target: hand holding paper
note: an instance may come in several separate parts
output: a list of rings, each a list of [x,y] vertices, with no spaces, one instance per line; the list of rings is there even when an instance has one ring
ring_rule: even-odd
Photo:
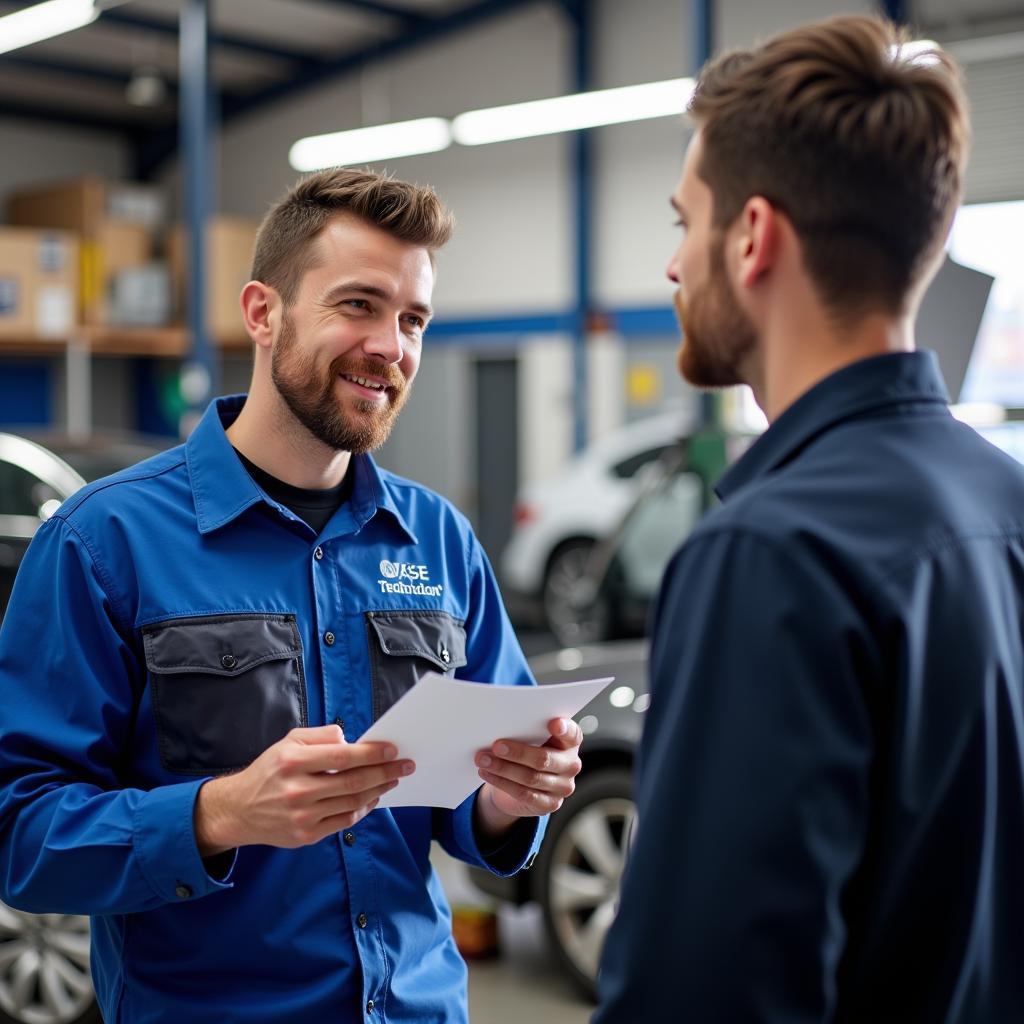
[[[481,785],[474,756],[502,737],[534,745],[543,744],[549,737],[547,722],[555,718],[570,718],[594,698],[611,682],[611,678],[533,687],[492,685],[451,679],[430,672],[361,736],[362,741],[386,741],[396,744],[400,757],[415,760],[417,771],[381,798],[380,807],[415,806],[456,807]]]

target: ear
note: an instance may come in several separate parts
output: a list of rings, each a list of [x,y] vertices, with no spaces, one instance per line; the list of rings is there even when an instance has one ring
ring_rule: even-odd
[[[736,272],[739,283],[744,287],[752,287],[771,271],[777,259],[779,242],[779,213],[763,196],[752,196],[746,203],[737,221],[736,237],[733,249],[736,260]]]
[[[269,350],[275,336],[281,303],[279,294],[273,288],[258,281],[250,281],[244,287],[240,296],[240,304],[246,331],[256,345]]]

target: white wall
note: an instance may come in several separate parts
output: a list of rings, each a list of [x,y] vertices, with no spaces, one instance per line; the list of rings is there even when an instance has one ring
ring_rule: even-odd
[[[220,142],[220,201],[223,211],[257,217],[297,176],[287,164],[287,148],[301,136],[385,121],[433,115],[451,116],[463,110],[558,94],[572,89],[571,32],[557,3],[533,4],[360,74],[349,75],[228,126]],[[441,317],[495,317],[572,308],[575,252],[573,148],[571,136],[558,136],[475,148],[454,147],[442,153],[394,161],[391,169],[404,178],[432,184],[455,211],[458,224],[454,240],[440,259],[435,305]],[[677,180],[688,133],[683,120],[664,119],[597,130],[593,142],[593,211],[591,223],[594,298],[601,308],[669,305],[672,289],[664,270],[679,237],[667,199]],[[683,76],[695,71],[690,0],[594,0],[592,70],[595,88]],[[571,446],[571,363],[566,340],[538,339],[520,348],[521,467],[524,480],[555,473]],[[714,30],[718,47],[742,46],[801,22],[842,13],[859,13],[876,9],[872,0],[717,0]],[[472,484],[455,455],[462,427],[449,416],[430,424],[434,446],[403,439],[401,427],[386,452],[398,469],[417,469],[450,495],[468,494]],[[612,428],[625,416],[622,387],[615,389],[614,372],[637,354],[612,336],[592,356],[590,407],[596,432]],[[446,356],[444,373],[423,375],[410,421],[427,422],[430,402],[442,399],[450,411],[454,365]],[[684,395],[666,346],[665,399]],[[457,405],[468,417],[468,396]]]
[[[6,201],[10,193],[19,189],[92,174],[112,179],[123,178],[127,172],[129,153],[126,145],[118,136],[88,130],[0,118],[0,222],[4,222]]]

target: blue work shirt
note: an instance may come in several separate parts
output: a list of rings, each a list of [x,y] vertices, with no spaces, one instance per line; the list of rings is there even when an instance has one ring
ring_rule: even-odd
[[[245,401],[243,396],[216,401],[186,444],[82,489],[39,529],[19,573],[0,637],[0,874],[3,900],[25,911],[92,915],[92,966],[100,1005],[107,1024],[153,1022],[455,1022],[467,1020],[465,966],[452,940],[448,905],[428,859],[432,838],[461,860],[510,875],[536,854],[544,820],[526,818],[499,849],[483,852],[473,834],[473,796],[452,812],[427,808],[377,809],[349,830],[298,850],[255,845],[204,863],[196,847],[192,812],[199,787],[211,776],[242,767],[294,727],[340,722],[353,740],[428,670],[504,684],[534,683],[506,616],[490,568],[464,517],[431,490],[379,470],[369,456],[352,457],[352,493],[319,534],[255,485],[224,434]]]
[[[677,1021],[776,1024],[993,1024],[1024,1020],[1024,469],[951,416],[936,362],[929,352],[867,358],[833,374],[796,400],[725,476],[718,489],[724,503],[701,523],[667,570],[654,621],[651,698],[639,767],[637,837],[602,963],[598,1022]]]

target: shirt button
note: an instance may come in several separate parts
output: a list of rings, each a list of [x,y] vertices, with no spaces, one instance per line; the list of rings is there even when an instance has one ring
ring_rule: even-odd
[[[354,833],[350,831],[346,831],[343,836],[344,841],[346,845],[352,846],[356,841],[356,837]]]
[[[314,558],[319,561],[323,559],[323,550],[321,546],[316,546],[314,553]]]
[[[374,1010],[375,1006],[374,1000],[370,999],[366,1005],[366,1010],[368,1014],[372,1014]]]
[[[334,719],[334,723],[340,728],[344,731],[345,724],[344,719],[339,716]]]
[[[446,647],[442,647],[440,654],[441,658],[446,665],[450,662],[450,653]]]
[[[328,631],[324,633],[323,639],[326,645],[331,646],[335,643],[336,638],[334,632]]]
[[[221,659],[221,663],[224,668],[230,670],[237,666],[237,658],[232,654],[224,654]]]
[[[187,899],[191,897],[194,891],[189,886],[179,883],[175,888],[175,894],[178,899]]]
[[[367,927],[368,921],[368,916],[364,913],[360,913],[357,918],[357,923],[358,927],[362,929]]]

